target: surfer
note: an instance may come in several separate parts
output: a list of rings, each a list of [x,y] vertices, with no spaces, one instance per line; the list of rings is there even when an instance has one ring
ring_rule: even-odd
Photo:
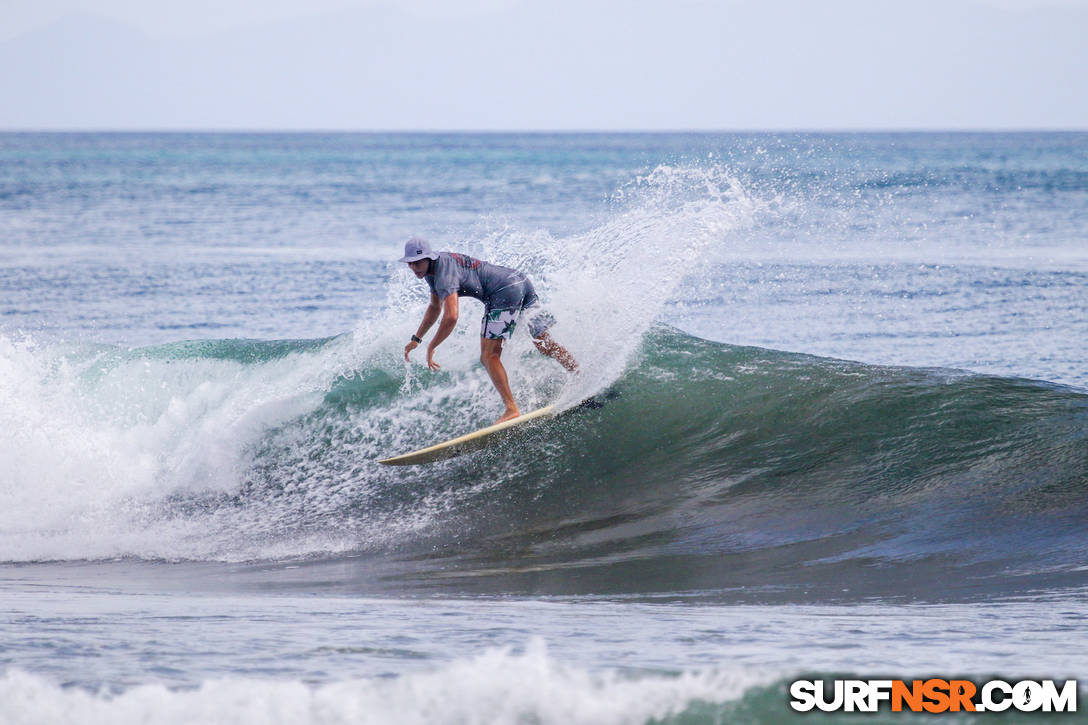
[[[441,315],[441,322],[427,349],[427,365],[433,372],[441,368],[434,360],[434,351],[452,332],[458,321],[460,296],[472,297],[482,301],[485,306],[481,330],[481,361],[505,404],[505,411],[496,424],[520,416],[501,358],[503,341],[510,339],[522,315],[527,315],[527,326],[537,350],[557,361],[570,372],[577,372],[577,363],[571,354],[551,338],[547,331],[554,323],[554,317],[536,307],[538,299],[532,284],[522,272],[475,259],[463,254],[448,252],[434,252],[426,240],[414,238],[406,242],[401,262],[406,262],[416,276],[426,281],[431,291],[431,298],[418,329],[404,349],[405,361],[409,359],[410,352],[420,345],[423,337]]]

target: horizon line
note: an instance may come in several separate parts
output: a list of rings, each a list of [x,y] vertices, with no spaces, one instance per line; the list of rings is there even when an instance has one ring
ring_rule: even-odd
[[[558,135],[625,134],[636,135],[671,134],[709,135],[716,134],[856,134],[961,133],[1088,133],[1088,127],[942,127],[936,126],[914,127],[860,127],[731,128],[649,129],[554,129],[540,128],[518,129],[474,129],[470,128],[436,129],[417,128],[403,129],[366,129],[305,127],[293,128],[209,127],[135,127],[131,128],[105,127],[36,128],[24,127],[0,128],[0,134],[151,134],[155,133],[172,134],[357,134],[387,135],[398,134],[432,135],[447,134],[482,135],[510,135],[515,134]]]

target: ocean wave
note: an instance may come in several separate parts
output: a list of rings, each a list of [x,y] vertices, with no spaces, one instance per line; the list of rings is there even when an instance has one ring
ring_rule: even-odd
[[[376,724],[433,725],[472,723],[495,725],[700,725],[810,722],[812,714],[791,710],[789,688],[794,679],[824,680],[868,678],[872,675],[843,672],[782,672],[727,664],[682,672],[634,670],[591,670],[558,661],[548,653],[542,641],[537,638],[522,653],[504,648],[392,677],[340,680],[317,684],[303,681],[248,678],[210,679],[188,689],[149,684],[93,690],[57,684],[49,678],[15,669],[0,674],[0,718],[9,725],[35,725],[42,722],[198,724],[260,725],[287,722],[303,725]],[[928,713],[891,713],[886,702],[882,710],[864,716],[867,723],[926,722]],[[821,723],[857,723],[857,712],[822,713]],[[959,713],[956,723],[988,722],[986,714]],[[976,683],[990,679],[993,675],[974,675]],[[1084,722],[1084,716],[1072,715],[1072,722]]]
[[[503,351],[523,411],[554,403],[562,414],[484,452],[427,467],[388,468],[376,460],[481,428],[499,415],[495,391],[479,363],[476,331],[466,324],[443,343],[436,375],[401,359],[426,300],[423,286],[400,266],[387,278],[385,306],[346,334],[313,340],[204,340],[130,349],[104,345],[43,345],[0,337],[0,403],[8,417],[0,441],[0,562],[77,561],[130,557],[144,560],[366,562],[349,578],[362,588],[514,593],[681,595],[704,592],[733,597],[946,596],[948,592],[1007,593],[1046,576],[1083,580],[1088,394],[1043,382],[939,370],[886,367],[710,342],[658,324],[672,300],[700,287],[699,279],[769,207],[722,167],[657,167],[616,193],[615,210],[600,226],[567,238],[500,228],[467,245],[470,254],[528,271],[558,323],[552,331],[581,363],[577,377],[536,353],[526,336],[516,336]],[[609,398],[600,409],[577,406],[594,395]]]
[[[991,594],[1035,574],[1073,576],[1083,565],[1088,395],[1075,389],[1034,381],[935,369],[894,368],[714,343],[662,326],[648,335],[599,408],[579,408],[558,367],[528,356],[519,361],[537,403],[565,396],[567,412],[483,452],[429,466],[393,469],[377,465],[376,459],[485,425],[494,397],[482,372],[471,367],[412,381],[391,361],[354,368],[351,336],[315,341],[189,343],[129,352],[84,351],[80,366],[8,347],[8,375],[27,382],[11,406],[23,419],[1,449],[8,460],[1,537],[5,561],[130,557],[175,560],[327,559],[348,556],[382,560],[387,580],[408,588],[453,588],[467,591],[636,594],[728,592],[767,597],[779,590],[934,596],[959,589]]]
[[[300,681],[229,679],[208,681],[195,689],[171,689],[161,685],[145,684],[114,692],[61,687],[40,676],[13,669],[0,677],[0,716],[11,725],[28,725],[45,722],[167,723],[235,723],[239,725],[290,722],[300,725],[414,723],[429,724],[478,722],[499,725],[520,723],[609,725],[719,722],[748,693],[758,699],[772,678],[738,669],[668,674],[627,674],[615,671],[593,672],[556,662],[538,640],[521,654],[502,648],[426,671],[396,677],[343,681],[314,686]]]

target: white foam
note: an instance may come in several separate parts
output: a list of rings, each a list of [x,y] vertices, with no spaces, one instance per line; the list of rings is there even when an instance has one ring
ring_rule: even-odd
[[[169,558],[199,556],[216,544],[183,545],[170,534],[199,541],[206,531],[184,520],[161,521],[161,503],[170,497],[235,491],[243,479],[252,446],[268,429],[319,405],[332,373],[326,370],[330,353],[300,354],[258,365],[211,359],[164,359],[103,349],[95,356],[0,339],[0,403],[8,419],[0,434],[0,561],[109,557],[127,555]]]
[[[208,681],[191,690],[177,690],[158,685],[141,685],[116,694],[60,687],[39,676],[11,670],[0,679],[0,719],[11,725],[41,725],[78,722],[84,725],[125,725],[129,723],[267,725],[286,723],[294,725],[363,725],[520,724],[530,722],[545,725],[634,725],[680,713],[694,701],[721,703],[738,699],[749,688],[773,681],[769,675],[719,670],[685,673],[677,676],[655,675],[628,676],[615,671],[593,672],[559,663],[550,656],[538,640],[523,654],[493,649],[475,658],[453,662],[426,672],[405,674],[398,677],[345,681],[313,686],[296,681],[229,679]]]

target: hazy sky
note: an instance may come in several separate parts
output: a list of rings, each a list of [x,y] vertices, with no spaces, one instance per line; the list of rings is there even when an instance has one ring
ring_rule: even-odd
[[[412,0],[397,2],[354,0],[95,0],[0,0],[0,129],[159,129],[163,128],[425,130],[464,129],[745,129],[1088,128],[1088,0],[673,0],[669,2],[594,0]]]

